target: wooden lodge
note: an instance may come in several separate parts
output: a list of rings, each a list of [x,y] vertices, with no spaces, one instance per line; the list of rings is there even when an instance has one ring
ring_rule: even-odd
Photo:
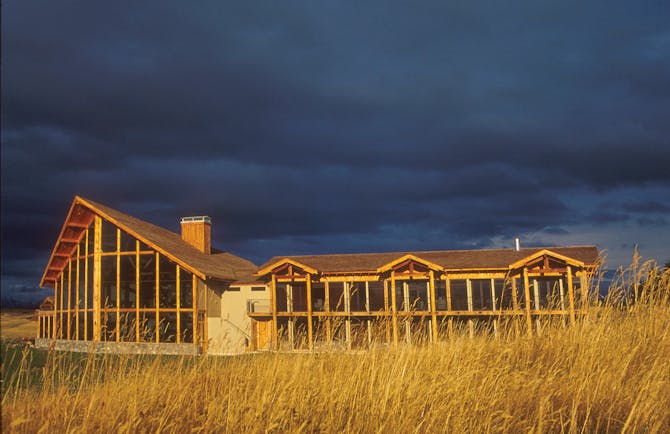
[[[275,257],[259,267],[242,258],[211,248],[211,220],[204,216],[182,218],[180,235],[78,196],[74,200],[43,275],[41,286],[54,287],[53,310],[40,312],[36,344],[80,351],[108,351],[230,354],[253,350],[312,350],[322,348],[364,348],[376,344],[396,345],[402,342],[437,342],[458,331],[496,333],[502,322],[512,321],[519,332],[540,331],[547,317],[555,317],[570,325],[586,310],[589,296],[588,280],[600,258],[595,246],[297,256]]]

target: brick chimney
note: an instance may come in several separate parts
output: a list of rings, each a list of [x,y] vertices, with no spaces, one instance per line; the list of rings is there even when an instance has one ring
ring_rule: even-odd
[[[191,217],[181,217],[181,238],[188,243],[200,251],[206,254],[211,254],[211,218],[208,216],[193,216]]]

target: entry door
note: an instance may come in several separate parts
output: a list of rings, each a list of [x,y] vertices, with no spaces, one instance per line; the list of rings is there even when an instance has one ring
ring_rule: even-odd
[[[255,349],[269,349],[270,337],[271,321],[260,321],[254,320],[253,322],[255,342]]]

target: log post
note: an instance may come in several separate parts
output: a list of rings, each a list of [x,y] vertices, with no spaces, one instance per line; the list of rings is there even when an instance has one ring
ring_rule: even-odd
[[[324,310],[326,314],[326,341],[327,345],[330,345],[332,341],[331,320],[330,311],[330,298],[329,281],[326,280],[324,284]]]
[[[451,315],[452,311],[452,298],[450,280],[449,275],[445,273],[445,286],[446,292],[447,310],[449,315],[448,320],[448,327],[449,339],[453,339],[454,335],[453,328],[453,316]]]
[[[411,322],[412,316],[410,316],[410,304],[409,289],[409,285],[407,281],[403,281],[403,297],[404,301],[403,305],[404,309],[403,310],[407,313],[405,321],[405,339],[408,344],[411,343]]]
[[[307,307],[308,334],[308,347],[311,352],[314,348],[313,335],[313,326],[312,322],[313,318],[312,301],[312,295],[311,274],[307,273],[306,275]]]
[[[393,338],[393,342],[396,347],[398,344],[398,325],[396,297],[396,290],[395,271],[391,271],[391,306],[392,320]]]
[[[468,311],[473,312],[473,303],[472,286],[471,279],[466,279],[466,285],[467,299]],[[470,338],[474,337],[474,325],[473,321],[471,317],[469,317],[467,322],[468,326],[469,334]]]
[[[343,282],[344,307],[346,315],[345,320],[345,338],[346,342],[347,350],[351,350],[352,346],[351,335],[351,308],[350,304],[351,298],[351,282]]]
[[[369,285],[369,281],[365,281],[365,290],[366,300],[365,305],[366,311],[369,315],[370,313],[370,300]],[[368,347],[370,347],[372,343],[372,337],[371,320],[369,316],[368,316],[367,321],[367,333]]]
[[[570,320],[571,325],[574,325],[576,321],[575,318],[575,307],[574,292],[573,281],[572,268],[568,264],[567,269],[567,276],[568,296],[569,300]]]
[[[388,296],[389,290],[388,279],[384,279],[383,284],[383,291],[384,313],[384,320],[385,326],[386,340],[387,344],[390,344],[391,340],[390,324],[389,319],[389,301]]]
[[[527,331],[529,335],[532,335],[532,320],[530,294],[530,287],[528,273],[526,266],[523,269],[524,289],[526,317],[527,327],[528,327]]]
[[[436,309],[436,295],[434,277],[434,271],[430,269],[429,276],[430,305],[431,313],[431,333],[433,344],[437,344],[438,338],[437,318]]]
[[[273,272],[271,276],[270,299],[270,306],[272,318],[271,323],[271,329],[272,349],[277,352],[278,349],[278,342],[277,319],[277,305],[276,301],[277,293],[276,276]]]
[[[98,342],[101,340],[101,260],[101,240],[102,218],[96,215],[94,219],[94,232],[93,285],[93,341]]]

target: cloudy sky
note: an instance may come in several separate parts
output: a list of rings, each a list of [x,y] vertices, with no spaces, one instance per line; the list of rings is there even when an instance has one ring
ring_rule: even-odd
[[[2,8],[2,298],[33,296],[73,196],[78,194],[178,232],[180,215],[212,215],[214,245],[260,263],[273,255],[291,254],[511,247],[517,235],[525,246],[594,244],[607,251],[610,268],[629,262],[636,243],[642,256],[664,262],[670,258],[670,11],[669,1],[379,1],[224,2],[144,1],[115,2],[7,0]]]

